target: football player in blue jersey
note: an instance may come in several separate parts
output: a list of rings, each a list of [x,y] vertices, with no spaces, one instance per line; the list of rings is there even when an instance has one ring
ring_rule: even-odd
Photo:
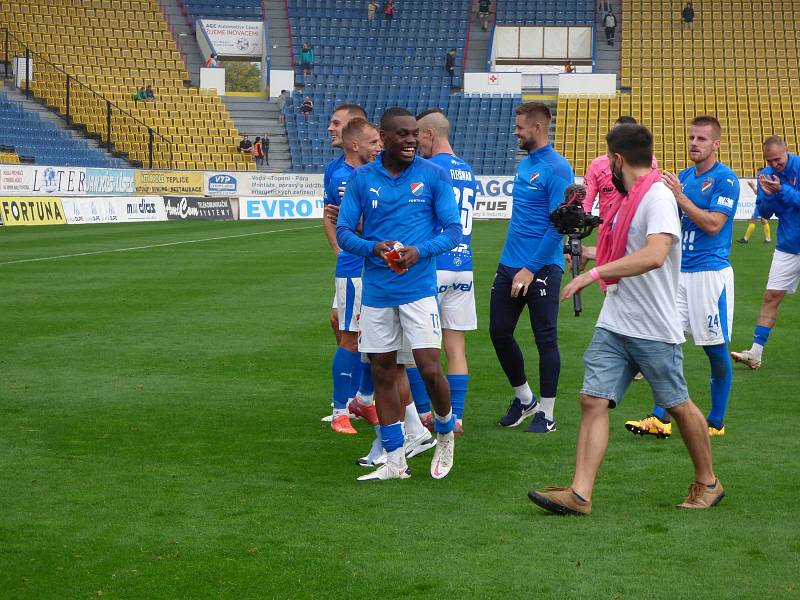
[[[732,329],[734,305],[734,274],[729,259],[733,235],[733,221],[739,200],[740,186],[738,178],[731,169],[717,160],[721,139],[721,125],[713,115],[697,116],[690,124],[688,139],[689,156],[694,165],[676,174],[666,171],[662,173],[663,180],[673,193],[681,212],[682,246],[681,268],[677,299],[678,309],[684,331],[692,336],[695,344],[702,347],[709,359],[711,375],[710,382],[711,409],[707,416],[710,436],[725,436],[724,419],[732,385],[732,367],[728,346]],[[671,436],[671,422],[666,410],[656,405],[650,415],[644,419],[626,422],[625,427],[633,433],[664,438]]]
[[[463,416],[469,378],[464,332],[477,329],[477,325],[470,241],[475,201],[476,183],[471,167],[454,153],[449,140],[450,122],[440,109],[434,108],[419,114],[417,119],[420,130],[419,149],[421,155],[440,167],[450,176],[457,206],[460,212],[463,232],[460,244],[437,258],[437,275],[438,297],[442,326],[444,346],[448,364],[448,379],[450,386],[452,407],[456,420],[455,435],[463,433]],[[424,424],[433,430],[433,417],[424,383],[417,369],[410,367],[407,371],[414,400]]]
[[[759,369],[762,363],[762,353],[771,331],[775,325],[779,306],[787,293],[794,294],[800,281],[800,155],[790,154],[784,140],[776,135],[765,139],[763,150],[767,167],[760,172],[758,182],[757,208],[761,217],[768,219],[775,215],[779,219],[776,245],[763,301],[754,334],[754,340],[750,349],[731,353],[733,360],[746,364],[750,369]]]
[[[355,377],[349,369],[348,357],[340,348],[341,339],[338,306],[354,306],[355,282],[353,285],[335,286],[335,293],[330,316],[330,323],[336,339],[337,348],[332,369],[333,387],[342,386],[342,379],[350,382],[350,396],[358,396],[364,402],[348,405],[348,409],[352,406],[351,416],[355,418],[363,417],[373,422],[377,415],[358,410],[363,406],[369,406],[372,400],[373,388],[369,365],[366,357],[362,357],[362,362],[355,369]],[[342,131],[349,121],[354,118],[368,119],[365,109],[356,104],[341,104],[335,108],[327,128],[333,148],[342,148]],[[336,239],[335,224],[336,212],[344,190],[340,188],[336,195],[337,200],[332,196],[325,204],[325,215],[333,214],[332,218],[323,219],[323,227],[327,240],[337,259],[337,270],[339,259],[339,249]],[[324,193],[330,191],[334,171],[340,168],[345,160],[344,154],[328,162],[324,171]],[[333,422],[333,415],[329,414],[321,420]]]
[[[370,394],[357,395],[351,400],[353,380],[361,376],[361,355],[358,351],[358,322],[361,304],[361,277],[364,259],[340,249],[337,259],[336,274],[336,299],[340,336],[337,350],[333,363],[333,419],[331,425],[333,431],[345,434],[357,434],[350,422],[350,414],[365,417],[372,425],[377,425],[377,414]],[[337,206],[341,203],[341,194],[351,173],[357,168],[374,160],[380,149],[380,137],[377,129],[364,118],[351,118],[341,132],[341,144],[344,151],[343,160],[332,172],[324,193],[326,204]]]
[[[519,139],[519,147],[529,155],[519,164],[514,182],[512,214],[507,236],[491,291],[490,316],[490,335],[499,361],[514,392],[514,397],[506,414],[498,422],[503,427],[516,427],[529,415],[535,416],[526,432],[547,433],[557,430],[553,412],[560,371],[560,357],[557,339],[557,323],[560,285],[564,269],[563,238],[550,221],[549,214],[563,202],[565,189],[575,181],[573,171],[567,160],[555,151],[549,142],[550,112],[546,105],[534,101],[517,106],[514,135]],[[513,334],[522,311],[527,306],[539,356],[539,376],[540,396],[538,402],[528,383],[525,371],[523,354]]]
[[[358,478],[362,481],[408,478],[410,474],[404,452],[404,435],[402,427],[406,409],[398,391],[401,370],[397,365],[398,351],[411,351],[433,401],[437,442],[430,471],[433,478],[440,479],[448,475],[453,463],[455,419],[451,409],[449,385],[440,365],[441,323],[436,297],[436,268],[435,257],[457,246],[461,239],[462,228],[449,177],[438,167],[416,155],[419,133],[416,119],[405,109],[397,107],[385,110],[380,131],[384,150],[374,162],[356,169],[349,179],[337,222],[337,241],[346,251],[366,258],[362,280],[362,307],[359,328],[359,351],[370,354],[382,443],[387,455],[387,462],[374,472]],[[360,222],[362,226],[361,236],[356,232]]]

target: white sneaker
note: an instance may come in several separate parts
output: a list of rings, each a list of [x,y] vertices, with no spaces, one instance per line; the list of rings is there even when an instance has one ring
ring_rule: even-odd
[[[750,350],[744,350],[741,352],[730,352],[730,356],[735,362],[739,362],[747,365],[751,369],[756,369],[760,368],[762,363],[760,358],[757,358],[755,354]]]
[[[405,479],[410,478],[411,472],[407,464],[402,448],[392,452],[392,456],[388,457],[387,462],[376,470],[368,474],[358,477],[357,480],[362,482],[373,481],[381,481],[395,479]]]
[[[422,433],[418,437],[406,436],[405,440],[404,449],[405,455],[407,459],[412,458],[429,450],[435,447],[437,443],[436,439],[428,430],[424,429]]]
[[[447,476],[451,469],[453,464],[454,444],[454,435],[452,431],[446,434],[439,433],[436,438],[437,443],[430,469],[431,477],[435,479],[442,479]]]

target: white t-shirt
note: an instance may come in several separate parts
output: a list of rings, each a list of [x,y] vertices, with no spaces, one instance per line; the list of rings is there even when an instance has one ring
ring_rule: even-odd
[[[628,255],[645,247],[648,235],[663,233],[673,235],[674,242],[664,263],[661,267],[637,276],[621,278],[617,285],[609,288],[597,322],[596,326],[625,336],[671,343],[681,343],[685,341],[678,313],[676,300],[680,273],[681,255],[680,235],[681,228],[677,204],[673,194],[660,180],[653,185],[640,202],[629,229],[625,254]]]

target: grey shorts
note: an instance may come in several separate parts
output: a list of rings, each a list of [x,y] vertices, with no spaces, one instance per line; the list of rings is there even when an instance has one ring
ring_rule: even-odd
[[[618,334],[602,328],[596,328],[593,338],[584,355],[585,374],[581,394],[607,399],[612,409],[621,401],[636,372],[642,372],[651,387],[655,404],[666,409],[682,404],[689,399],[688,389],[683,373],[683,358],[681,345],[630,337]]]

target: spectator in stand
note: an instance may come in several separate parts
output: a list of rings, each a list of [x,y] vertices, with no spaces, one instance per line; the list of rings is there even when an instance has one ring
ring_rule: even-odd
[[[301,50],[301,62],[303,69],[304,77],[310,77],[313,72],[314,60],[314,56],[313,47],[307,42],[303,42]]]
[[[611,7],[609,7],[608,11],[604,17],[603,21],[603,25],[605,29],[606,39],[608,45],[612,46],[614,45],[615,33],[617,22],[616,18]]]
[[[688,1],[686,5],[683,9],[681,14],[682,20],[684,24],[684,28],[693,29],[693,22],[695,14],[691,1]]]
[[[265,166],[269,166],[269,153],[270,141],[269,137],[268,132],[265,131],[262,137],[262,146],[264,162]]]
[[[392,21],[394,16],[395,10],[393,0],[387,0],[385,4],[383,9],[386,20]]]
[[[303,101],[300,107],[300,111],[304,116],[306,121],[309,121],[309,116],[313,113],[314,107],[313,101],[307,96],[305,96]]]
[[[212,53],[209,57],[206,62],[206,68],[217,68],[218,66],[218,58],[216,54]]]
[[[138,90],[136,94],[134,96],[134,100],[137,101],[146,101],[147,97],[146,92],[144,86],[141,86]]]
[[[257,169],[260,169],[262,165],[264,160],[264,156],[262,142],[262,137],[256,137],[254,143],[252,147],[252,154],[254,158]]]
[[[456,59],[456,53],[455,49],[452,49],[447,52],[445,62],[445,69],[450,77],[450,83],[452,88],[454,82],[454,78]]]
[[[574,65],[571,60],[570,62],[569,59],[565,64],[563,68],[563,73],[575,73],[576,69]]]
[[[490,9],[491,0],[479,0],[477,14],[477,18],[481,25],[482,31],[487,31],[488,27],[488,21]]]
[[[281,90],[281,93],[277,100],[277,104],[279,112],[278,119],[278,123],[281,125],[285,124],[285,116],[284,112],[289,96],[289,90]]]
[[[244,135],[242,140],[240,142],[238,149],[241,155],[243,156],[247,154],[252,154],[253,144],[249,139],[250,136]]]
[[[368,20],[371,23],[374,19],[377,11],[378,5],[376,0],[370,0],[367,10],[367,14]]]
[[[155,97],[151,85],[147,85],[145,92],[147,101],[155,101]]]

